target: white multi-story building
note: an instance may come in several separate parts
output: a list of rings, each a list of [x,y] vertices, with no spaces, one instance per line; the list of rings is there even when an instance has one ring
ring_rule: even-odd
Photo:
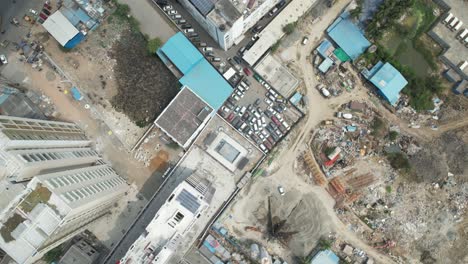
[[[251,28],[277,4],[282,0],[251,0],[247,1],[231,0],[181,0],[180,2],[205,29],[211,36],[225,51],[243,39],[246,32]]]
[[[0,179],[7,177],[9,181],[18,182],[29,180],[35,175],[48,173],[59,170],[65,170],[75,168],[81,166],[89,166],[99,162],[100,158],[97,152],[90,148],[91,144],[82,130],[76,125],[72,123],[50,121],[4,116],[0,116]]]
[[[208,207],[213,194],[207,181],[201,181],[196,175],[191,175],[174,190],[164,205],[159,209],[154,218],[146,228],[145,232],[135,241],[120,262],[123,264],[160,264],[168,263],[179,245],[184,239],[185,235],[196,222],[199,217]]]
[[[82,231],[87,224],[109,212],[115,203],[123,196],[128,189],[128,185],[124,179],[117,175],[113,169],[106,164],[40,175],[35,177],[28,183],[27,187],[9,202],[0,213],[0,248],[18,263],[32,263],[40,258],[48,251]]]

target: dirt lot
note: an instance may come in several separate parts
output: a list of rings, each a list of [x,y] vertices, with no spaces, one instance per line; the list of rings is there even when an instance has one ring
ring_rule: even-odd
[[[301,185],[291,184],[287,186],[280,182],[279,177],[261,177],[247,189],[243,190],[232,207],[228,210],[229,215],[223,223],[224,227],[231,231],[236,237],[242,240],[253,240],[258,242],[267,248],[271,254],[277,255],[291,263],[294,256],[306,256],[316,244],[320,237],[327,234],[330,230],[327,213],[322,204],[316,199],[318,194],[313,191],[305,191]],[[272,217],[287,220],[283,232],[298,232],[285,244],[279,240],[267,240],[268,204],[268,197],[271,197]],[[286,192],[285,196],[279,195],[278,188],[281,184],[285,188]],[[259,228],[260,232],[244,229],[249,226]]]
[[[141,34],[133,32],[127,22],[112,16],[107,20],[82,43],[72,50],[67,52],[60,48],[58,43],[45,32],[41,26],[36,28],[35,38],[43,41],[46,51],[51,57],[87,97],[113,132],[129,150],[144,132],[144,127],[154,119],[177,93],[177,81],[158,57],[149,55],[146,50],[146,42]]]

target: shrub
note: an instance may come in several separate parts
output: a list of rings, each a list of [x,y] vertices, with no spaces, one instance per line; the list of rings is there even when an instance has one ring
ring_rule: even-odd
[[[399,133],[396,131],[390,131],[388,135],[390,141],[392,141],[396,140],[397,136],[398,138]]]
[[[147,49],[150,55],[155,55],[157,50],[162,46],[162,42],[160,38],[152,38],[154,39],[150,39],[147,44]]]
[[[393,168],[398,170],[409,171],[411,167],[408,159],[406,155],[400,152],[398,153],[388,153],[386,154],[388,161],[389,159],[390,164]]]
[[[295,22],[287,24],[283,28],[283,32],[288,35],[292,34],[294,32],[296,25],[296,23]]]

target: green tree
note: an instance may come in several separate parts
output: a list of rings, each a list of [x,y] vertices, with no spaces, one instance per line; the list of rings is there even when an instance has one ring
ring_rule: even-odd
[[[153,55],[157,53],[155,52],[162,46],[162,42],[160,38],[154,38],[150,40],[149,40],[147,44],[147,49],[149,53],[149,54]]]
[[[292,23],[290,23],[284,26],[283,28],[283,32],[288,35],[292,34],[296,26],[296,23],[294,22]]]

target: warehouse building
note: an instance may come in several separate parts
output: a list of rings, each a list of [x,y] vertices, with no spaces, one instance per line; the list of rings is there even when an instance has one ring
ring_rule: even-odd
[[[41,19],[44,19],[43,25],[46,30],[58,41],[60,45],[67,49],[70,49],[75,47],[84,40],[87,34],[98,27],[105,11],[99,0],[95,3],[87,0],[65,0],[57,11],[48,17],[43,13],[41,13]]]
[[[377,88],[379,92],[391,105],[395,105],[400,97],[399,94],[402,89],[408,84],[407,80],[403,77],[401,73],[389,63],[384,63],[380,61],[369,70],[366,69],[362,71],[363,76],[373,84]]]
[[[334,22],[327,30],[328,35],[344,52],[352,60],[354,60],[364,53],[371,44],[365,37],[362,31],[352,22],[350,17],[349,12],[343,12]]]
[[[198,134],[230,95],[233,89],[226,79],[212,66],[189,40],[183,34],[179,32],[169,39],[156,53],[163,61],[177,76],[181,76],[179,80],[182,87],[180,92],[171,102],[156,120],[155,124],[178,144],[185,149],[189,147]]]

